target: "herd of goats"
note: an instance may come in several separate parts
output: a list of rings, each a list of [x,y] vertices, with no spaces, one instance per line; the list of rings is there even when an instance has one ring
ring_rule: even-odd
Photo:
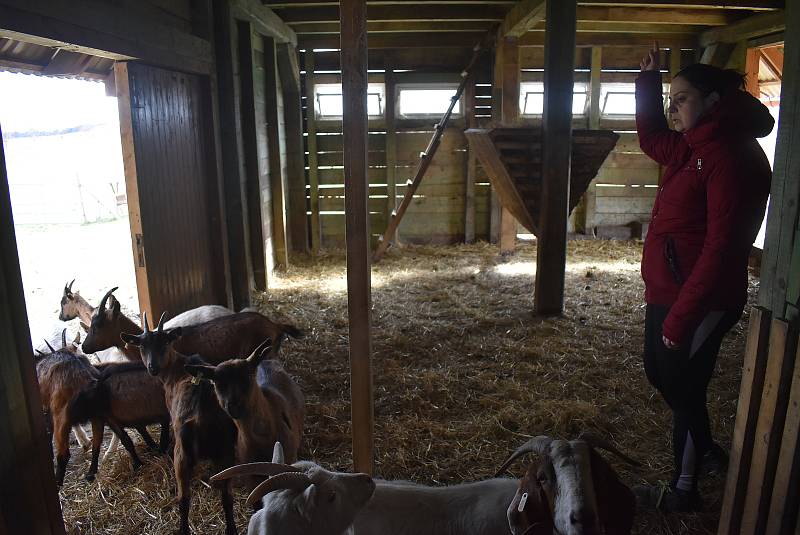
[[[443,487],[375,479],[365,474],[331,472],[310,461],[298,461],[305,412],[303,393],[277,358],[284,337],[302,337],[297,327],[276,323],[254,310],[235,312],[217,305],[198,307],[150,327],[145,313],[140,326],[124,314],[111,289],[94,308],[69,284],[64,288],[59,319],[66,322],[78,317],[86,335],[81,345],[79,331],[73,342],[67,342],[66,330],[36,351],[36,369],[43,406],[56,448],[56,480],[62,485],[69,457],[69,437],[71,428],[84,448],[89,441],[79,424],[90,422],[92,457],[86,480],[95,479],[105,425],[115,433],[109,452],[119,440],[129,453],[135,469],[142,463],[125,428],[137,429],[147,445],[173,457],[182,535],[189,535],[190,484],[197,462],[210,459],[217,473],[210,481],[220,492],[228,535],[236,534],[231,486],[232,482],[252,490],[246,503],[254,509],[247,535],[441,535],[524,535],[630,534],[635,510],[635,497],[597,450],[604,449],[632,464],[637,464],[604,439],[588,433],[570,441],[538,436],[517,449],[490,480]],[[521,480],[502,476],[516,459],[530,453],[537,455]],[[160,445],[156,445],[145,426],[161,424]],[[93,364],[86,355],[104,355]]]

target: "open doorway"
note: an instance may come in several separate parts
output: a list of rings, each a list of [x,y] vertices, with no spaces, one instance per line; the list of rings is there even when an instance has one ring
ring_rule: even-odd
[[[71,77],[56,77],[0,70],[0,113],[9,185],[27,310],[33,346],[40,347],[43,338],[50,339],[66,325],[57,318],[64,285],[75,279],[74,288],[95,307],[109,287],[120,286],[115,294],[128,314],[138,314],[139,308],[132,252],[121,145],[117,99],[106,95],[105,86],[101,81]],[[77,319],[67,323],[71,334],[77,332],[79,325]]]

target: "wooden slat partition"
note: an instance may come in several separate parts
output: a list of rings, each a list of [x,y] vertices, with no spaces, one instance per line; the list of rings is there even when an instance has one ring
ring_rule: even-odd
[[[768,359],[756,431],[756,443],[751,460],[751,467],[742,517],[740,533],[744,535],[763,535],[766,527],[768,512],[774,484],[789,396],[797,342],[797,336],[786,321],[779,319],[773,319],[770,333]]]
[[[309,176],[311,221],[310,228],[312,253],[316,255],[319,251],[321,238],[321,230],[319,208],[319,186],[318,175],[316,123],[314,97],[315,92],[314,88],[315,54],[313,50],[307,49],[304,55],[306,109],[306,123]]]
[[[756,426],[760,405],[768,356],[771,316],[769,311],[761,307],[754,307],[750,314],[747,343],[745,350],[743,369],[738,406],[725,489],[725,495],[720,516],[719,535],[733,534],[738,532],[750,471],[750,466],[756,434]]]
[[[800,346],[795,358],[790,390],[790,394],[783,433],[766,529],[766,535],[782,535],[791,532],[797,521],[798,515],[798,503],[800,499],[800,450],[798,446],[800,442]]]

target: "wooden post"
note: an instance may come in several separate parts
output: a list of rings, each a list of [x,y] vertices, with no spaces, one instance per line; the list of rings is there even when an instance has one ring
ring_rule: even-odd
[[[300,70],[297,48],[290,43],[278,44],[278,63],[282,90],[285,127],[287,176],[289,193],[288,202],[289,241],[293,252],[308,253],[308,220],[306,212],[305,163],[302,126],[302,105],[300,87]]]
[[[537,269],[535,285],[535,311],[540,314],[559,314],[563,313],[566,254],[566,231],[567,227],[572,137],[572,107],[575,49],[576,15],[576,0],[563,0],[559,2],[547,2],[545,48],[542,177],[542,207],[540,215],[537,251]]]
[[[269,37],[263,36],[264,48],[265,101],[267,128],[267,136],[268,158],[272,212],[272,231],[276,264],[284,268],[288,268],[288,248],[286,228],[286,197],[284,189],[282,163],[280,144],[280,129],[278,104],[278,81],[275,40]]]
[[[518,38],[514,37],[506,37],[501,39],[503,43],[502,64],[502,101],[501,105],[502,123],[508,126],[515,125],[519,120],[520,72]],[[509,210],[504,206],[501,213],[500,244],[501,253],[507,254],[513,252],[515,247],[517,222]]]
[[[477,159],[474,153],[468,144],[465,161],[466,166],[465,179],[465,206],[464,219],[465,223],[464,234],[464,239],[465,243],[473,243],[475,240],[475,183],[477,168]],[[475,100],[476,90],[474,73],[470,73],[464,93],[464,108],[466,127],[468,129],[473,128],[477,126],[475,118]]]
[[[800,117],[800,1],[786,4],[786,23],[781,101],[771,192],[770,207],[767,220],[766,236],[759,294],[759,304],[768,308],[778,317],[786,317],[787,311],[797,306],[796,297],[792,297],[790,286],[797,283],[798,256],[800,256],[800,219],[798,210],[800,203]],[[792,261],[793,254],[796,260],[793,266]]]
[[[750,466],[756,435],[756,427],[763,388],[769,347],[770,312],[760,307],[751,309],[737,411],[724,496],[718,531],[718,535],[735,535],[739,530],[750,470]]]
[[[312,252],[315,255],[319,253],[321,238],[321,232],[319,202],[319,191],[316,125],[315,98],[315,73],[314,51],[309,48],[305,52],[304,64],[305,70],[306,122],[310,194],[311,227],[310,231]]]
[[[669,64],[669,68],[670,80],[672,80],[682,68],[681,51],[679,47],[673,46],[670,49]]]
[[[385,53],[385,116],[386,130],[385,141],[387,196],[386,211],[387,226],[396,208],[397,202],[396,179],[397,146],[396,127],[396,88],[395,75],[393,69],[393,56],[389,53]],[[394,230],[393,235],[387,235],[383,238],[398,245],[398,230]]]
[[[592,47],[591,53],[588,125],[590,129],[596,130],[600,128],[600,108],[601,86],[602,56],[602,47]],[[575,231],[579,233],[589,234],[593,225],[596,208],[596,187],[593,179],[574,211]]]
[[[233,307],[238,310],[250,305],[250,289],[252,277],[252,270],[249,260],[244,215],[244,207],[240,166],[237,127],[237,107],[234,77],[233,19],[228,2],[213,2],[214,14],[214,41],[216,52],[219,130],[221,150],[221,167],[224,184],[225,208],[231,288]]]
[[[746,495],[742,512],[741,535],[760,535],[765,533],[766,524],[776,471],[787,407],[795,354],[797,347],[797,335],[785,321],[773,318],[769,341],[769,348],[764,383],[755,435],[760,447],[754,448],[751,463]]]
[[[34,533],[44,535],[61,535],[65,533],[54,475],[51,443],[45,428],[32,351],[11,206],[1,133],[0,134],[0,247],[4,253],[0,257],[0,290],[4,298],[0,301],[0,387],[0,450],[0,465],[3,481],[0,485],[0,533]]]
[[[371,474],[373,470],[373,404],[371,358],[371,323],[370,248],[368,202],[369,188],[367,171],[368,129],[367,95],[368,83],[367,73],[368,65],[366,14],[366,0],[343,0],[340,4],[342,89],[343,95],[343,129],[346,229],[349,329],[351,373],[351,408],[354,469]]]
[[[504,54],[504,48],[505,40],[499,35],[495,42],[495,50],[493,67],[492,86],[492,108],[491,112],[492,118],[492,123],[496,125],[501,124],[503,119],[503,92],[504,78],[503,74]],[[490,187],[490,220],[489,239],[490,243],[496,243],[500,242],[502,217],[502,207],[494,186]]]
[[[252,31],[250,21],[237,21],[240,91],[239,106],[241,118],[240,123],[244,161],[244,184],[246,204],[244,211],[246,215],[248,242],[254,287],[257,291],[265,291],[267,287],[267,272],[262,224],[260,173],[258,157],[254,77],[253,73],[254,65]]]
[[[745,65],[745,87],[747,91],[756,98],[760,97],[758,77],[761,54],[759,49],[755,48],[749,48],[746,50]]]

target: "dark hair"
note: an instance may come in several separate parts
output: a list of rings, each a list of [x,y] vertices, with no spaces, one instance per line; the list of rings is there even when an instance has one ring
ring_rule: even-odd
[[[724,69],[706,64],[698,63],[688,66],[677,73],[675,77],[681,77],[698,90],[705,96],[715,92],[722,96],[732,90],[743,89],[745,84],[745,76],[734,69]]]

